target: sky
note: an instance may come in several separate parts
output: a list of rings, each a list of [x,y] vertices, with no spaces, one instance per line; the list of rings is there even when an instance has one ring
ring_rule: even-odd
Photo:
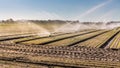
[[[27,19],[30,20],[49,20],[47,19],[54,20],[73,20],[86,21],[84,22],[91,21],[100,21],[104,22],[109,21],[120,21],[120,0],[0,0],[0,20],[12,18],[15,20]]]

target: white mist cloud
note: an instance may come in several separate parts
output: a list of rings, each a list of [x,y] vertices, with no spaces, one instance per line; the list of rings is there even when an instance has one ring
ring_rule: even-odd
[[[109,11],[104,14],[100,17],[99,17],[97,21],[109,22],[109,21],[113,19],[113,16],[116,11],[114,10],[110,10],[112,11]]]
[[[82,14],[74,18],[74,19],[79,20],[79,19],[84,17],[90,14],[103,7],[112,1],[113,0],[108,0],[108,1],[101,3],[91,8]]]

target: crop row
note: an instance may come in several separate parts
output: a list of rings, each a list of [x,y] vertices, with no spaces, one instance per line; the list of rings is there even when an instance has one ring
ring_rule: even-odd
[[[82,46],[91,47],[98,48],[102,46],[106,41],[107,43],[108,38],[109,39],[119,31],[117,30],[112,30],[108,32],[107,32],[93,38],[83,42],[79,43],[78,46]]]
[[[35,34],[31,33],[29,34],[21,34],[8,36],[2,36],[0,37],[0,41],[9,41],[10,40],[22,38],[35,36]]]
[[[44,38],[53,37],[62,35],[71,34],[69,33],[51,33],[50,35],[46,36],[42,36],[38,35],[31,37],[23,38],[12,40],[12,42],[17,43],[26,42],[27,41],[39,39]]]
[[[95,32],[99,30],[92,30],[90,31],[85,31],[74,33],[61,35],[56,36],[52,36],[45,38],[40,39],[36,39],[28,41],[22,42],[20,43],[27,44],[43,44],[41,45],[48,43],[57,41],[62,40],[64,39],[73,37],[85,34]]]
[[[119,49],[120,47],[120,33],[118,33],[108,45],[107,49],[108,48]]]
[[[82,42],[80,41],[84,41],[88,39],[103,33],[108,31],[106,30],[101,30],[103,31],[99,31],[86,34],[77,36],[75,37],[73,37],[61,40],[51,43],[50,43],[45,46],[49,45],[47,46],[73,46],[77,43]]]

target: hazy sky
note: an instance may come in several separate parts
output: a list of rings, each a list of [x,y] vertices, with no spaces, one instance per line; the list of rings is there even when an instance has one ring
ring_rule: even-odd
[[[120,20],[120,0],[0,0],[0,20],[3,19],[13,18],[14,19],[37,19],[42,20],[51,19],[55,20],[53,19],[72,20],[89,21],[110,21],[114,20],[112,21],[118,20],[116,21]]]

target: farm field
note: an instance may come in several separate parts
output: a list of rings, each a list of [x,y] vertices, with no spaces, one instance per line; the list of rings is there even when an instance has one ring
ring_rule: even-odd
[[[7,67],[16,68],[24,68],[28,67],[33,68],[71,68],[75,67],[82,68],[94,67],[99,68],[119,68],[120,66],[120,29],[118,26],[117,28],[109,29],[86,29],[78,31],[70,32],[51,32],[46,34],[46,31],[44,36],[44,34],[41,34],[41,31],[37,32],[38,31],[33,32],[29,31],[21,32],[13,31],[13,33],[6,32],[6,35],[2,35],[5,31],[1,31],[0,42],[0,66],[4,67],[3,68]]]
[[[9,43],[20,44],[35,45],[50,46],[74,46],[72,47],[77,46],[93,47],[96,48],[113,48],[118,49],[120,48],[119,45],[119,33],[120,29],[115,29],[107,30],[104,29],[100,30],[88,30],[77,32],[70,33],[56,34],[45,36],[40,36],[36,34],[31,33],[23,34],[12,35],[8,36],[10,35],[6,36],[0,36],[0,41],[3,42]],[[117,42],[117,44],[114,43]],[[114,45],[116,46],[113,46]]]

